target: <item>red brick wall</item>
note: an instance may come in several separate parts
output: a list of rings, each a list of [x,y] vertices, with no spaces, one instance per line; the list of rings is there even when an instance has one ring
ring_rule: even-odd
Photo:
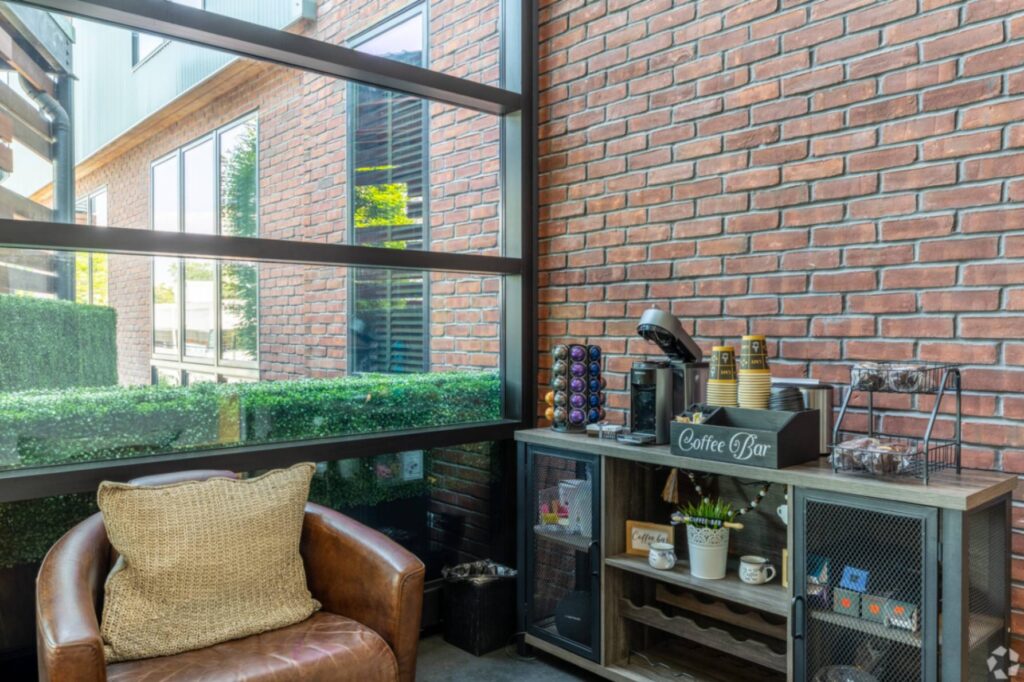
[[[669,0],[541,0],[540,51],[540,297],[541,363],[556,338],[583,339],[606,347],[611,408],[627,406],[626,372],[632,359],[652,350],[635,335],[635,320],[652,303],[672,310],[705,347],[752,332],[769,335],[775,374],[846,382],[852,360],[917,358],[964,364],[966,465],[1024,473],[1024,203],[1024,95],[1024,3],[1008,0],[941,1],[783,0],[673,2]],[[884,426],[895,431],[919,429],[928,400],[895,395],[885,401],[895,411]],[[1016,587],[1013,605],[1024,610],[1024,588]],[[1014,561],[1014,575],[1024,581],[1024,560]],[[1014,534],[1015,551],[1024,550],[1024,534]],[[1024,634],[1024,615],[1018,613],[1014,631]],[[1017,527],[1024,529],[1024,508],[1017,508]]]

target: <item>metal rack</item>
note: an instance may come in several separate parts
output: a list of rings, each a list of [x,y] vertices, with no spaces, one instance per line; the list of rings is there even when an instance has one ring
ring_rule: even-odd
[[[879,475],[907,475],[922,479],[927,484],[931,473],[952,467],[960,475],[962,440],[961,432],[962,412],[961,377],[958,365],[922,362],[906,363],[881,362],[865,370],[856,367],[851,370],[851,385],[846,388],[840,411],[833,430],[831,463],[834,471],[865,471]],[[893,465],[874,470],[857,465],[855,457],[843,456],[846,449],[839,447],[845,437],[858,435],[858,432],[844,429],[843,425],[852,396],[857,392],[867,393],[867,437],[882,438],[905,447],[908,453],[892,459]],[[935,394],[935,399],[923,437],[888,434],[875,429],[874,393]],[[935,437],[935,426],[943,398],[948,395],[955,396],[955,417],[952,438],[944,439]],[[882,456],[891,456],[892,452],[877,448],[858,448],[862,460],[874,458],[877,463]]]

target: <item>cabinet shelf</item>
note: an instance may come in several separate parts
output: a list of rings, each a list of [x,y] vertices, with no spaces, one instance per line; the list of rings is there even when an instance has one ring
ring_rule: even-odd
[[[620,602],[620,610],[623,617],[634,622],[649,626],[682,638],[741,658],[778,672],[786,672],[786,654],[774,651],[766,644],[756,639],[738,639],[727,631],[716,627],[702,627],[692,620],[682,616],[667,616],[658,608],[651,606],[638,606],[628,599],[622,598]]]
[[[695,578],[690,573],[687,561],[679,561],[674,569],[668,571],[652,569],[644,557],[621,554],[606,559],[605,564],[611,567],[712,596],[773,614],[789,617],[789,599],[787,590],[779,584],[750,585],[741,581],[735,574],[729,574],[721,580],[710,580]]]
[[[535,535],[560,545],[567,546],[577,551],[588,551],[593,541],[591,537],[578,534],[573,534],[567,531],[548,529],[547,527],[538,525],[533,528]]]
[[[831,611],[820,611],[814,610],[809,612],[810,619],[857,631],[862,633],[918,648],[922,647],[922,640],[920,632],[914,632],[896,628],[886,627],[882,622],[868,621],[855,617]]]

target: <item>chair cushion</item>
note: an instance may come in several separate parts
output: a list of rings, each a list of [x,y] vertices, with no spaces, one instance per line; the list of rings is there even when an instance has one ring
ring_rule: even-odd
[[[308,591],[302,558],[299,551],[305,504],[315,465],[308,463],[245,480],[217,478],[155,486],[140,486],[103,482],[97,497],[111,545],[120,555],[105,584],[101,627],[107,663],[176,654],[284,627],[307,619],[320,606]]]
[[[347,618],[323,611],[300,623],[277,630],[219,644],[203,649],[170,656],[112,664],[108,666],[108,682],[133,682],[143,680],[166,682],[230,681],[237,682],[281,682],[299,680],[306,682],[390,682],[397,679],[397,662],[393,653],[381,637],[368,628]]]

